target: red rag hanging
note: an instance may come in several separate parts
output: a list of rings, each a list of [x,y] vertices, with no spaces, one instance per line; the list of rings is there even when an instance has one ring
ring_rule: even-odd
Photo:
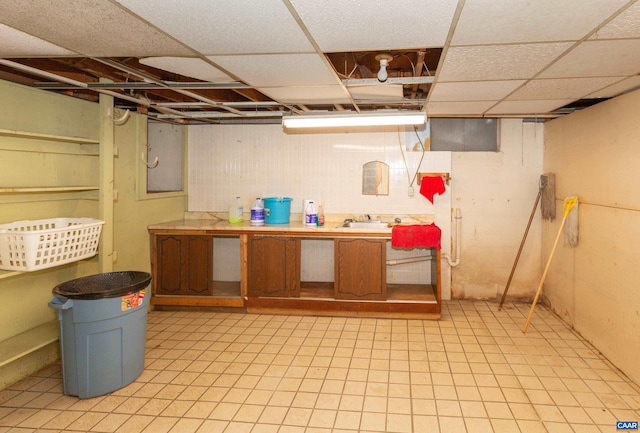
[[[432,203],[434,203],[433,198],[435,194],[442,195],[445,191],[445,185],[442,176],[423,176],[421,182],[420,193],[428,199]]]
[[[397,225],[392,228],[392,236],[391,241],[392,247],[409,249],[419,247],[424,247],[441,249],[441,229],[434,223],[426,225]]]

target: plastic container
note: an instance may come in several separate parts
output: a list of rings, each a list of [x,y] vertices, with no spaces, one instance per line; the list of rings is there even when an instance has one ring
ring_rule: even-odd
[[[324,226],[325,222],[325,218],[323,204],[321,203],[319,203],[318,207],[317,222],[317,226]]]
[[[250,224],[254,226],[261,226],[265,224],[265,215],[264,204],[261,198],[256,198],[251,208]]]
[[[290,222],[290,211],[292,198],[284,197],[271,197],[267,198],[264,198],[265,210],[265,224],[285,224]]]
[[[0,224],[0,270],[33,271],[52,267],[76,261],[94,256],[97,250],[102,227],[104,221],[88,218],[55,218],[51,219],[18,221],[6,224]]]
[[[313,199],[305,199],[304,201],[303,199],[302,216],[302,224],[306,224],[307,216],[307,209],[310,202],[316,203],[314,202],[317,200]]]
[[[240,196],[236,196],[229,209],[229,215],[228,219],[231,224],[238,224],[243,222],[243,211],[244,211],[242,202]]]
[[[310,226],[316,226],[317,224],[317,210],[313,201],[309,201],[307,205],[307,207],[305,211],[305,222],[304,220],[305,225]]]
[[[144,368],[146,325],[151,275],[145,272],[128,271],[99,274],[80,278],[60,284],[53,289],[54,298],[48,303],[49,307],[58,310],[63,376],[64,394],[88,398],[112,392],[129,384],[139,377]]]

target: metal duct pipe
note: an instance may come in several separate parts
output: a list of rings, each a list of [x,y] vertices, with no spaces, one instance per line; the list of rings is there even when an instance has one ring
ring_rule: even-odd
[[[454,261],[451,260],[451,255],[446,256],[447,263],[452,267],[456,266],[460,263],[461,257],[461,212],[460,208],[456,208],[455,211],[454,221],[455,225],[455,255],[456,257]]]
[[[419,257],[415,257],[400,259],[391,259],[386,261],[387,266],[388,265],[397,265],[401,264],[418,262],[423,261],[430,261],[434,259],[436,257],[432,256],[417,256]]]

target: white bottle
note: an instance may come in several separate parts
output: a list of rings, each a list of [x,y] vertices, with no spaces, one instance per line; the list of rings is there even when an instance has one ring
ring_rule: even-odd
[[[250,224],[254,226],[259,226],[264,225],[265,221],[265,217],[264,204],[261,198],[256,198],[251,208],[251,213]]]
[[[241,199],[239,196],[236,196],[230,207],[229,212],[229,222],[232,224],[237,224],[242,223],[243,219],[243,207]]]
[[[316,226],[317,224],[317,211],[316,209],[313,201],[309,201],[305,213],[306,217],[305,218],[305,225],[310,226]]]

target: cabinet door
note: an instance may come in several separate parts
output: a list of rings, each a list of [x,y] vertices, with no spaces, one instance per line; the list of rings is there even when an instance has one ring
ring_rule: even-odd
[[[335,281],[334,290],[336,299],[363,300],[386,300],[386,241],[382,239],[335,239]]]
[[[300,239],[283,236],[256,236],[249,236],[248,267],[249,278],[248,285],[248,295],[252,297],[299,297],[300,287]]]
[[[159,280],[156,285],[158,295],[192,295],[207,296],[212,295],[213,281],[213,238],[209,236],[195,236],[157,235],[158,273]]]

